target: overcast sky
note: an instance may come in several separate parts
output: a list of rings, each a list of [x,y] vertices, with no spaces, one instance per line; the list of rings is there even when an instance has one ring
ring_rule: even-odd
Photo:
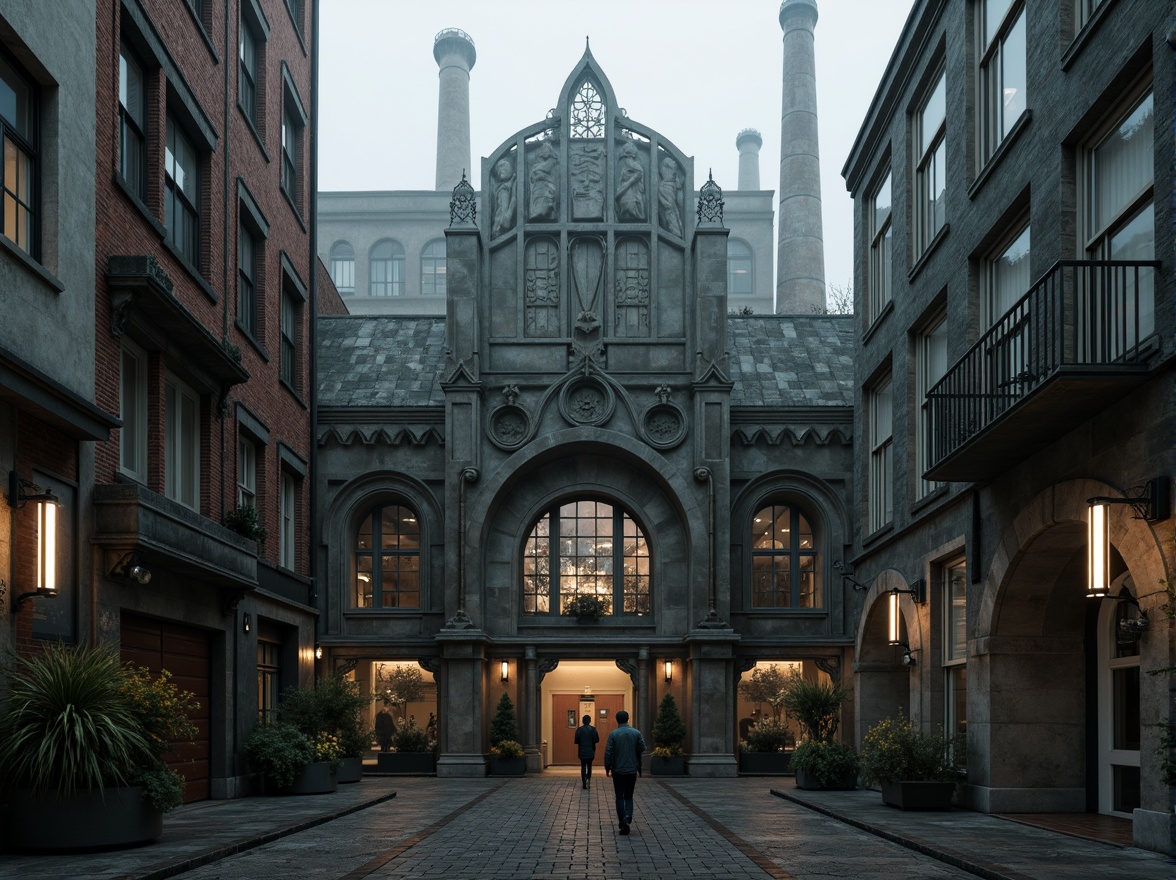
[[[779,189],[782,35],[777,19],[778,0],[321,0],[319,188],[324,191],[433,189],[435,184],[438,69],[431,53],[436,32],[453,26],[471,35],[478,55],[470,80],[472,184],[480,189],[480,160],[519,129],[542,118],[555,106],[564,80],[582,56],[587,36],[594,56],[630,117],[657,130],[695,160],[696,188],[710,169],[723,189],[737,189],[738,153],[733,142],[741,128],[756,128],[762,133],[761,188]],[[843,286],[852,281],[852,206],[840,173],[911,6],[913,0],[820,0],[815,38],[826,273],[827,282]]]

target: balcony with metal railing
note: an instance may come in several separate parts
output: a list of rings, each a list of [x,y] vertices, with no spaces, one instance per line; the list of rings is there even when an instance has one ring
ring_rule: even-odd
[[[1155,309],[1160,262],[1094,261],[1059,261],[954,364],[928,394],[930,464],[924,478],[945,481],[977,481],[992,478],[1063,435],[1147,379],[1159,348]]]

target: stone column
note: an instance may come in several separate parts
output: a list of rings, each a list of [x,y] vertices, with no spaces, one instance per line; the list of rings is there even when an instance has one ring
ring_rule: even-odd
[[[708,629],[696,628],[687,637],[690,697],[690,746],[689,775],[693,777],[734,777],[739,772],[736,757],[735,715],[736,701],[735,648],[740,636],[730,629]]]
[[[527,773],[537,773],[543,770],[540,744],[541,740],[540,705],[540,685],[537,666],[536,651],[535,646],[526,646],[523,677],[523,727],[524,751]]]
[[[439,93],[436,174],[436,191],[450,191],[461,179],[463,171],[471,173],[469,90],[470,71],[476,62],[476,52],[472,38],[460,29],[448,28],[437,33],[433,53],[439,68]]]
[[[759,153],[762,143],[762,137],[759,131],[750,128],[740,131],[735,142],[739,153],[738,190],[742,191],[746,190],[755,191],[760,190],[760,176]]]
[[[814,49],[814,30],[817,19],[817,0],[784,0],[779,10],[779,21],[784,33],[779,212],[778,270],[776,304],[776,314],[808,314],[826,308]]]
[[[486,743],[483,735],[485,710],[483,697],[486,661],[484,634],[476,629],[445,629],[436,636],[442,650],[441,686],[439,690],[439,708],[441,739],[437,770],[437,777],[480,777],[486,775]]]

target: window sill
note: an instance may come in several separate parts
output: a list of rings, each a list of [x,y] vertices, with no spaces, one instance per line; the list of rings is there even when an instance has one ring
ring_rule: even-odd
[[[863,549],[874,543],[875,543],[893,532],[895,527],[893,521],[891,521],[876,530],[865,537],[862,542]]]
[[[8,252],[31,274],[39,281],[45,283],[57,293],[65,292],[65,284],[41,264],[13,242],[6,236],[0,234],[0,244]]]
[[[280,378],[279,380],[280,384],[295,400],[302,409],[307,410],[308,406],[306,402],[298,391],[284,379]]]
[[[303,56],[307,57],[307,50],[301,26],[294,16],[293,12],[290,8],[288,3],[283,3],[286,7],[287,12],[292,24],[294,32],[298,40],[301,47]],[[302,13],[305,15],[305,8]]]
[[[264,143],[262,136],[258,130],[254,121],[247,113],[238,101],[237,106],[240,114],[253,136],[267,164],[271,163],[272,160]]]
[[[752,607],[740,612],[749,617],[766,617],[777,618],[794,617],[801,618],[824,617],[829,616],[829,610],[825,608],[766,608]]]
[[[945,483],[918,499],[910,508],[911,516],[919,516],[923,514],[928,510],[936,506],[938,502],[946,498],[950,492],[950,487]]]
[[[347,615],[381,617],[398,617],[403,618],[424,616],[429,613],[426,609],[416,608],[365,608],[351,606],[343,613]]]
[[[270,358],[267,351],[262,343],[258,341],[250,331],[237,320],[235,323],[236,328],[267,363]]]
[[[647,627],[652,628],[656,625],[652,615],[641,616],[633,615],[614,618],[610,617],[603,617],[598,620],[582,623],[576,617],[565,615],[538,615],[522,617],[519,622],[519,627],[552,628],[583,628],[588,629],[596,627],[617,628]]]
[[[139,212],[152,228],[161,238],[166,236],[166,228],[151,211],[149,207],[141,200],[120,172],[115,172],[113,178],[116,185]]]
[[[989,158],[980,173],[967,190],[968,200],[974,200],[977,194],[991,176],[995,173],[995,169],[1000,165],[1004,157],[1011,151],[1013,144],[1025,128],[1027,128],[1032,118],[1032,109],[1026,109],[1018,118],[1007,135]]]
[[[862,345],[867,344],[887,317],[894,311],[894,304],[892,298],[886,304],[875,319],[868,326],[862,337]]]
[[[198,286],[213,303],[217,303],[219,298],[215,291],[199,272],[188,260],[185,255],[166,238],[167,231],[165,227],[163,234],[163,244],[174,257],[190,278],[194,280]]]
[[[942,242],[947,236],[950,230],[950,224],[945,223],[943,227],[938,231],[926,248],[914,263],[907,276],[908,283],[913,283],[915,279],[934,254]]]
[[[1063,71],[1067,71],[1086,46],[1091,42],[1094,32],[1099,29],[1109,10],[1114,4],[1114,0],[1107,0],[1095,8],[1090,17],[1080,30],[1062,56],[1060,66]]]
[[[296,203],[285,186],[281,186],[282,193],[287,203],[291,209],[296,219],[304,233],[308,231],[306,224]]]

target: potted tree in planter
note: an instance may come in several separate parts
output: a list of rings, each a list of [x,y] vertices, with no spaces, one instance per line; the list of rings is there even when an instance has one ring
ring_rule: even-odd
[[[380,772],[400,774],[427,775],[435,772],[434,744],[427,731],[418,727],[413,720],[398,724],[391,740],[393,751],[378,753],[377,768]]]
[[[287,722],[279,722],[257,725],[246,743],[244,754],[251,768],[262,775],[266,790],[276,794],[326,793],[335,790],[328,770],[326,781],[322,780],[322,772],[309,773],[308,769],[316,759],[316,750],[313,744],[299,728]]]
[[[814,682],[797,675],[790,678],[784,690],[783,707],[801,725],[805,739],[797,747],[792,755],[791,766],[796,773],[796,786],[802,789],[851,790],[855,788],[858,769],[858,757],[851,746],[833,739],[839,723],[840,708],[847,695],[839,682]]]
[[[956,756],[962,754],[963,746],[962,737],[946,735],[941,729],[931,734],[916,729],[901,713],[895,718],[886,718],[871,727],[865,735],[861,755],[861,775],[866,784],[880,787],[884,803],[905,810],[949,810],[958,772]]]
[[[519,731],[516,720],[514,706],[508,695],[504,693],[498,704],[496,714],[491,724],[490,737],[491,750],[489,765],[490,775],[522,776],[525,771],[524,749],[519,741]]]
[[[651,762],[651,774],[656,775],[685,775],[685,758],[682,747],[686,732],[686,727],[677,709],[674,697],[667,693],[660,702],[658,715],[653,726],[654,747]]]
[[[78,648],[54,644],[35,657],[18,659],[9,674],[8,707],[0,723],[0,774],[10,786],[9,804],[12,808],[5,827],[12,846],[46,850],[79,850],[137,845],[156,839],[162,832],[162,814],[182,801],[183,779],[163,762],[174,740],[191,738],[195,730],[186,713],[198,707],[191,694],[174,687],[166,673],[153,679],[146,669],[123,668],[114,652],[103,648]]]
[[[773,664],[767,667],[756,668],[747,681],[740,684],[739,689],[745,697],[758,705],[766,703],[771,709],[771,717],[762,716],[748,733],[747,739],[740,743],[739,768],[741,773],[756,775],[781,775],[789,772],[791,761],[790,747],[795,744],[795,738],[788,726],[780,717],[784,709],[785,693],[790,677]]]
[[[317,718],[314,722],[320,730],[331,733],[337,737],[342,756],[338,772],[339,784],[359,782],[362,776],[362,754],[370,747],[371,733],[368,729],[363,714],[372,700],[361,694],[357,683],[346,681],[340,674],[317,680],[313,695]]]

